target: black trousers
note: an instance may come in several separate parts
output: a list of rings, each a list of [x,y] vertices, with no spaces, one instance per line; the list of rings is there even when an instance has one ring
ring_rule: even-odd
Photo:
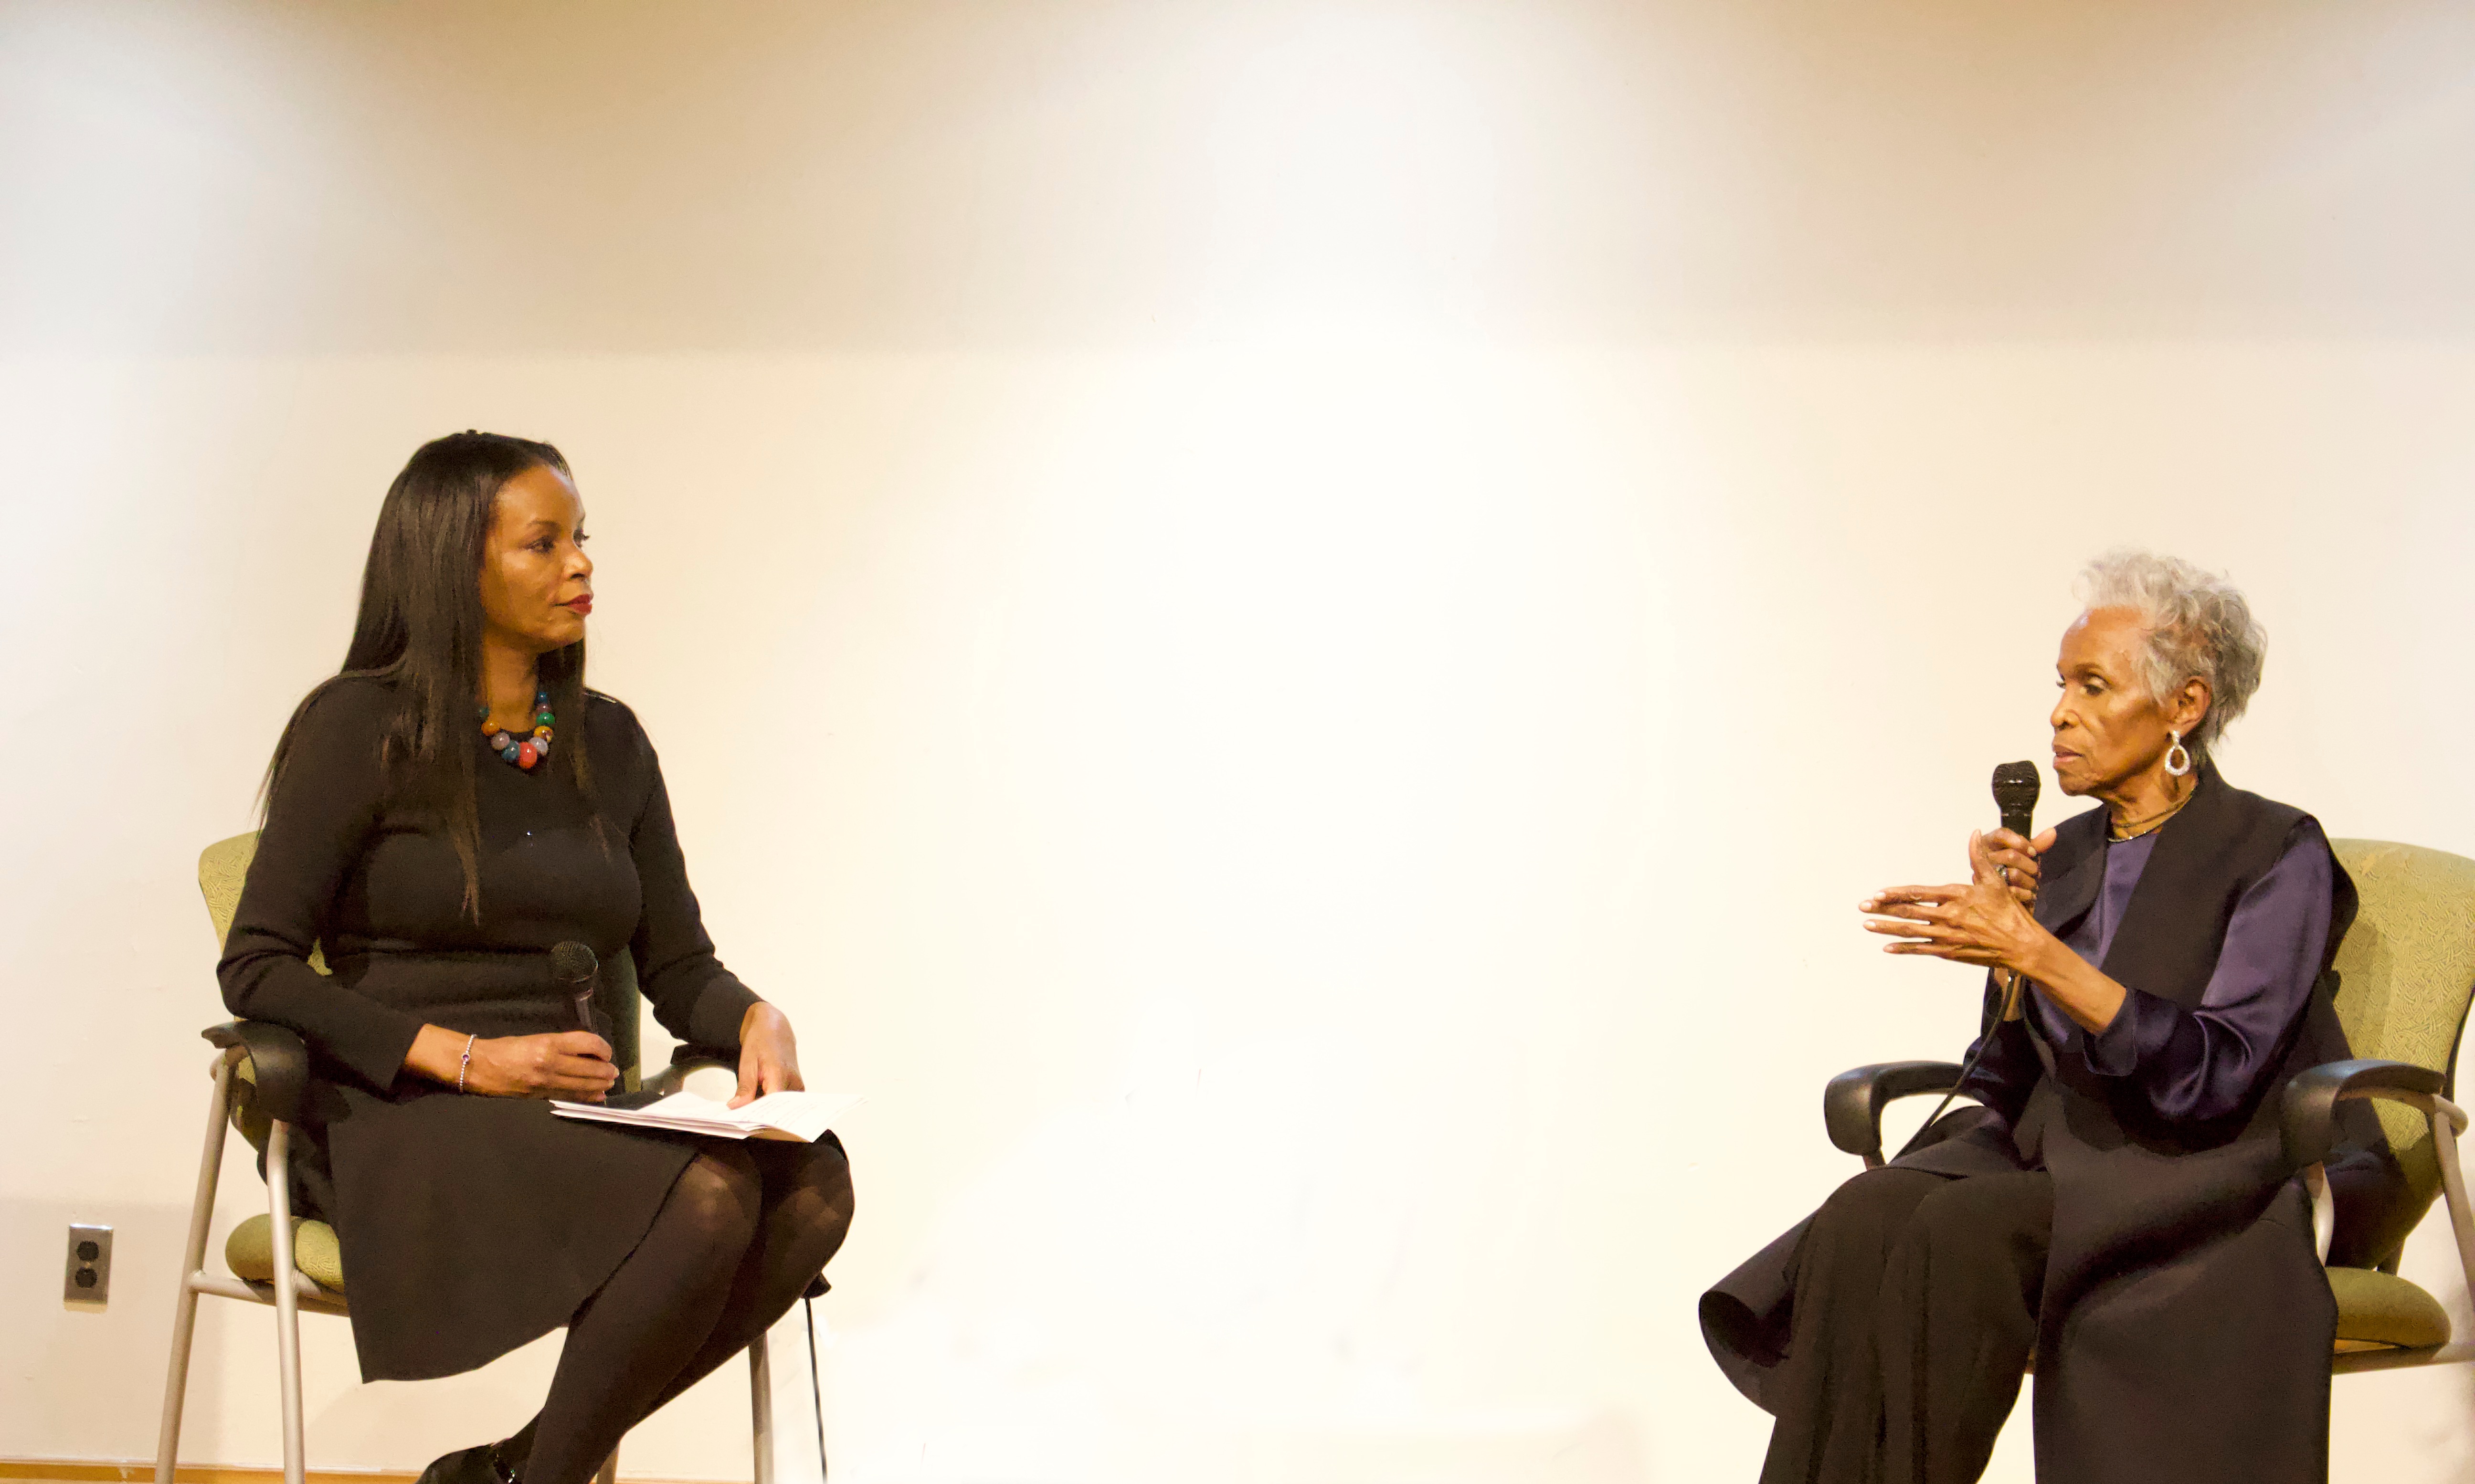
[[[2043,1170],[1955,1179],[1898,1167],[1868,1171],[1843,1183],[1817,1213],[1796,1252],[1791,1338],[1775,1381],[1776,1425],[1761,1475],[1762,1484],[1971,1484],[1981,1476],[1999,1430],[2015,1403],[2037,1335],[2037,1315],[2052,1225],[2052,1180]]]

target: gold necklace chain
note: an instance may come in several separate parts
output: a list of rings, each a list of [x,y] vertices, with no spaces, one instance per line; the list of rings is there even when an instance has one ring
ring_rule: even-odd
[[[2110,823],[2109,838],[2118,842],[2135,839],[2160,828],[2186,806],[2196,792],[2196,788],[2171,806],[2125,830]]]

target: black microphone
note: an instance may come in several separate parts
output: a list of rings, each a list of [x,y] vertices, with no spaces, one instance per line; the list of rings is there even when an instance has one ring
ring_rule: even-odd
[[[2023,839],[2033,839],[2033,812],[2041,791],[2041,778],[2033,763],[2024,761],[1997,765],[1992,774],[1992,791],[1999,815],[2001,828],[2015,833]],[[2020,981],[2015,974],[2005,985],[2001,1019],[2007,1021],[2020,1018]],[[2003,872],[2006,885],[2009,873]]]
[[[2032,839],[2033,812],[2041,791],[2040,776],[2033,763],[2024,761],[1997,765],[1992,774],[1992,792],[1999,814],[2001,827],[2012,831],[2025,839]]]
[[[1997,765],[1992,774],[1992,791],[2002,827],[2032,840],[2033,812],[2041,791],[2041,778],[2033,763],[2024,761]],[[1974,1051],[1963,1065],[1958,1080],[1900,1152],[1901,1156],[1913,1149],[1950,1106],[1995,1037],[1996,1028],[1987,1025]],[[2014,974],[2005,985],[1998,1019],[2005,1022],[2021,1019],[2020,992],[2024,981]]]
[[[549,955],[551,979],[573,1001],[580,1029],[598,1034],[593,1008],[599,965],[598,958],[589,947],[579,942],[564,941],[554,946]]]

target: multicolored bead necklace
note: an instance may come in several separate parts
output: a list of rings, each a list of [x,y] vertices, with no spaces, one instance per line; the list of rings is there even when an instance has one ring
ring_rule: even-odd
[[[527,771],[549,754],[555,718],[550,708],[550,694],[545,687],[538,690],[534,702],[533,726],[529,737],[522,737],[505,729],[490,726],[488,705],[479,707],[479,716],[487,744],[505,762]]]

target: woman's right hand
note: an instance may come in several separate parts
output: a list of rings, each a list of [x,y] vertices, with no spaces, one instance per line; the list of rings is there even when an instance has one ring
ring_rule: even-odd
[[[600,1036],[582,1031],[470,1040],[470,1065],[464,1061],[468,1036],[441,1027],[424,1026],[407,1059],[407,1066],[450,1087],[456,1087],[461,1073],[461,1090],[469,1094],[602,1102],[619,1077],[609,1044]]]

